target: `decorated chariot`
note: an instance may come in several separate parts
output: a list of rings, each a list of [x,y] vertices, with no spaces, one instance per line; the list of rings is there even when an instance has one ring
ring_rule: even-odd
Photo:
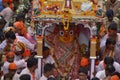
[[[58,74],[57,76],[58,80],[74,80],[78,78],[78,69],[79,71],[81,57],[85,56],[91,59],[90,66],[90,72],[91,78],[93,77],[94,67],[95,66],[96,52],[100,49],[97,47],[96,49],[96,46],[98,38],[98,33],[102,34],[100,31],[102,25],[103,19],[103,12],[104,14],[103,5],[103,1],[101,0],[33,0],[32,17],[32,26],[33,24],[36,31],[36,35],[39,36],[38,39],[38,56],[42,56],[42,44],[45,45],[49,46],[52,52],[51,53],[55,61],[55,66],[57,70]]]

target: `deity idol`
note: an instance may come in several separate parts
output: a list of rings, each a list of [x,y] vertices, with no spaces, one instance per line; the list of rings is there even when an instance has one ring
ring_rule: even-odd
[[[69,28],[66,30],[64,30],[64,26],[63,23],[58,24],[60,25],[56,25],[53,32],[50,31],[50,29],[45,31],[49,32],[48,31],[53,34],[50,34],[45,36],[46,40],[46,41],[50,46],[54,48],[53,55],[53,57],[55,61],[55,65],[59,74],[59,79],[65,80],[65,79],[69,80],[67,79],[72,80],[78,78],[78,73],[80,58],[81,55],[79,49],[79,41],[78,43],[76,36],[78,35],[74,32],[76,32],[76,27],[74,23],[67,23],[69,24]]]

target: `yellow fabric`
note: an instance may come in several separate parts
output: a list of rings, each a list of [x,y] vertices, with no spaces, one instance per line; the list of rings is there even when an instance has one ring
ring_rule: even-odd
[[[18,41],[14,46],[14,51],[18,51],[25,50],[25,46],[24,43]]]

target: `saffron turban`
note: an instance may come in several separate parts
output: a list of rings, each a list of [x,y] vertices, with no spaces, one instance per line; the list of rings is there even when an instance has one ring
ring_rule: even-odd
[[[83,56],[80,62],[80,66],[84,67],[88,65],[89,63],[89,62],[88,58],[84,57]]]
[[[17,65],[14,63],[10,63],[9,65],[9,69],[14,70],[18,69],[17,68]]]
[[[119,77],[116,75],[112,76],[111,76],[110,80],[119,80]]]
[[[22,35],[25,37],[26,37],[27,33],[26,29],[23,22],[15,22],[14,25],[16,29],[20,30]]]

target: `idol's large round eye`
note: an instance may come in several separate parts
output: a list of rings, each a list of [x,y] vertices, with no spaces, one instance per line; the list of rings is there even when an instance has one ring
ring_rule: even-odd
[[[60,31],[60,36],[63,36],[64,35],[64,31]]]
[[[69,33],[69,35],[73,35],[73,31],[72,29]]]

